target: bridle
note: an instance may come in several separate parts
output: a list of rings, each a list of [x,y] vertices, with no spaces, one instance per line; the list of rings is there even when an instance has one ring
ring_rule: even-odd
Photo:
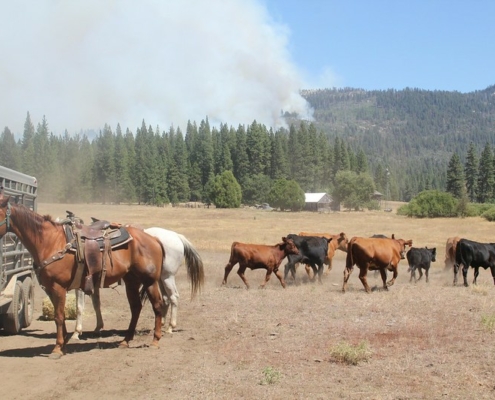
[[[7,227],[6,232],[9,232],[10,228],[10,221],[11,209],[11,205],[9,201],[7,204],[7,206],[6,215],[4,220],[1,223],[0,221],[0,226],[6,224]]]

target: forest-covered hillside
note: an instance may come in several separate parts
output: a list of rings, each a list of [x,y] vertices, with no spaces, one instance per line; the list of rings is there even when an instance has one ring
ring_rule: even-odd
[[[458,154],[462,162],[464,162],[469,144],[473,142],[479,154],[487,143],[493,146],[495,142],[495,84],[483,90],[467,93],[413,89],[377,91],[368,91],[350,88],[340,89],[306,90],[301,93],[314,108],[314,124],[331,137],[338,136],[348,142],[353,149],[363,149],[372,168],[380,164],[390,169],[392,176],[392,195],[406,201],[419,187],[445,189],[447,165],[454,152]]]

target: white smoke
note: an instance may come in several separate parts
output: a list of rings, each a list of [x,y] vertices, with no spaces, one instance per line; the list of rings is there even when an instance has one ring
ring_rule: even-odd
[[[308,119],[311,113],[306,102],[298,93],[303,84],[287,50],[289,33],[285,26],[275,24],[260,0],[82,0],[78,1],[52,0],[0,0],[3,18],[0,27],[0,129],[7,125],[15,134],[21,134],[28,111],[35,126],[46,115],[50,130],[61,135],[66,128],[70,134],[89,129],[101,129],[105,123],[114,128],[118,123],[134,132],[144,119],[147,124],[165,129],[172,125],[184,128],[188,120],[199,122],[207,116],[212,124],[220,122],[232,125],[249,124],[255,120],[274,128],[284,125],[280,111],[295,112]]]

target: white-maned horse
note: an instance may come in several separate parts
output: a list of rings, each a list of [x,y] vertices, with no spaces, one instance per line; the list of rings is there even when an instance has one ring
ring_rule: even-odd
[[[171,310],[170,315],[170,322],[166,330],[167,333],[171,333],[177,327],[177,315],[179,298],[179,294],[176,285],[175,276],[184,259],[187,269],[187,273],[191,286],[191,296],[193,297],[200,290],[204,280],[204,269],[202,260],[198,252],[186,237],[178,233],[163,228],[155,227],[144,229],[146,233],[157,238],[161,243],[165,251],[165,259],[162,265],[161,279],[163,280],[166,293],[162,293],[164,302],[162,310],[163,325],[165,326],[165,319],[170,305]],[[77,312],[76,326],[72,338],[79,339],[79,335],[82,334],[82,320],[85,304],[85,293],[81,290],[76,288]],[[99,288],[96,284],[93,295],[91,296],[96,315],[97,323],[95,330],[96,333],[100,332],[104,325],[101,313]]]

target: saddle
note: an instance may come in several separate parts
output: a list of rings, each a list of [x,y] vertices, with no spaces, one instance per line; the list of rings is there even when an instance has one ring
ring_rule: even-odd
[[[78,266],[75,277],[69,289],[80,288],[88,295],[93,294],[95,285],[103,287],[107,269],[106,261],[108,256],[112,268],[112,250],[122,246],[134,239],[127,230],[120,224],[94,218],[93,217],[91,225],[84,225],[81,219],[74,216],[74,214],[67,211],[68,217],[63,224],[67,242],[72,244],[70,251],[75,252],[77,257]]]

